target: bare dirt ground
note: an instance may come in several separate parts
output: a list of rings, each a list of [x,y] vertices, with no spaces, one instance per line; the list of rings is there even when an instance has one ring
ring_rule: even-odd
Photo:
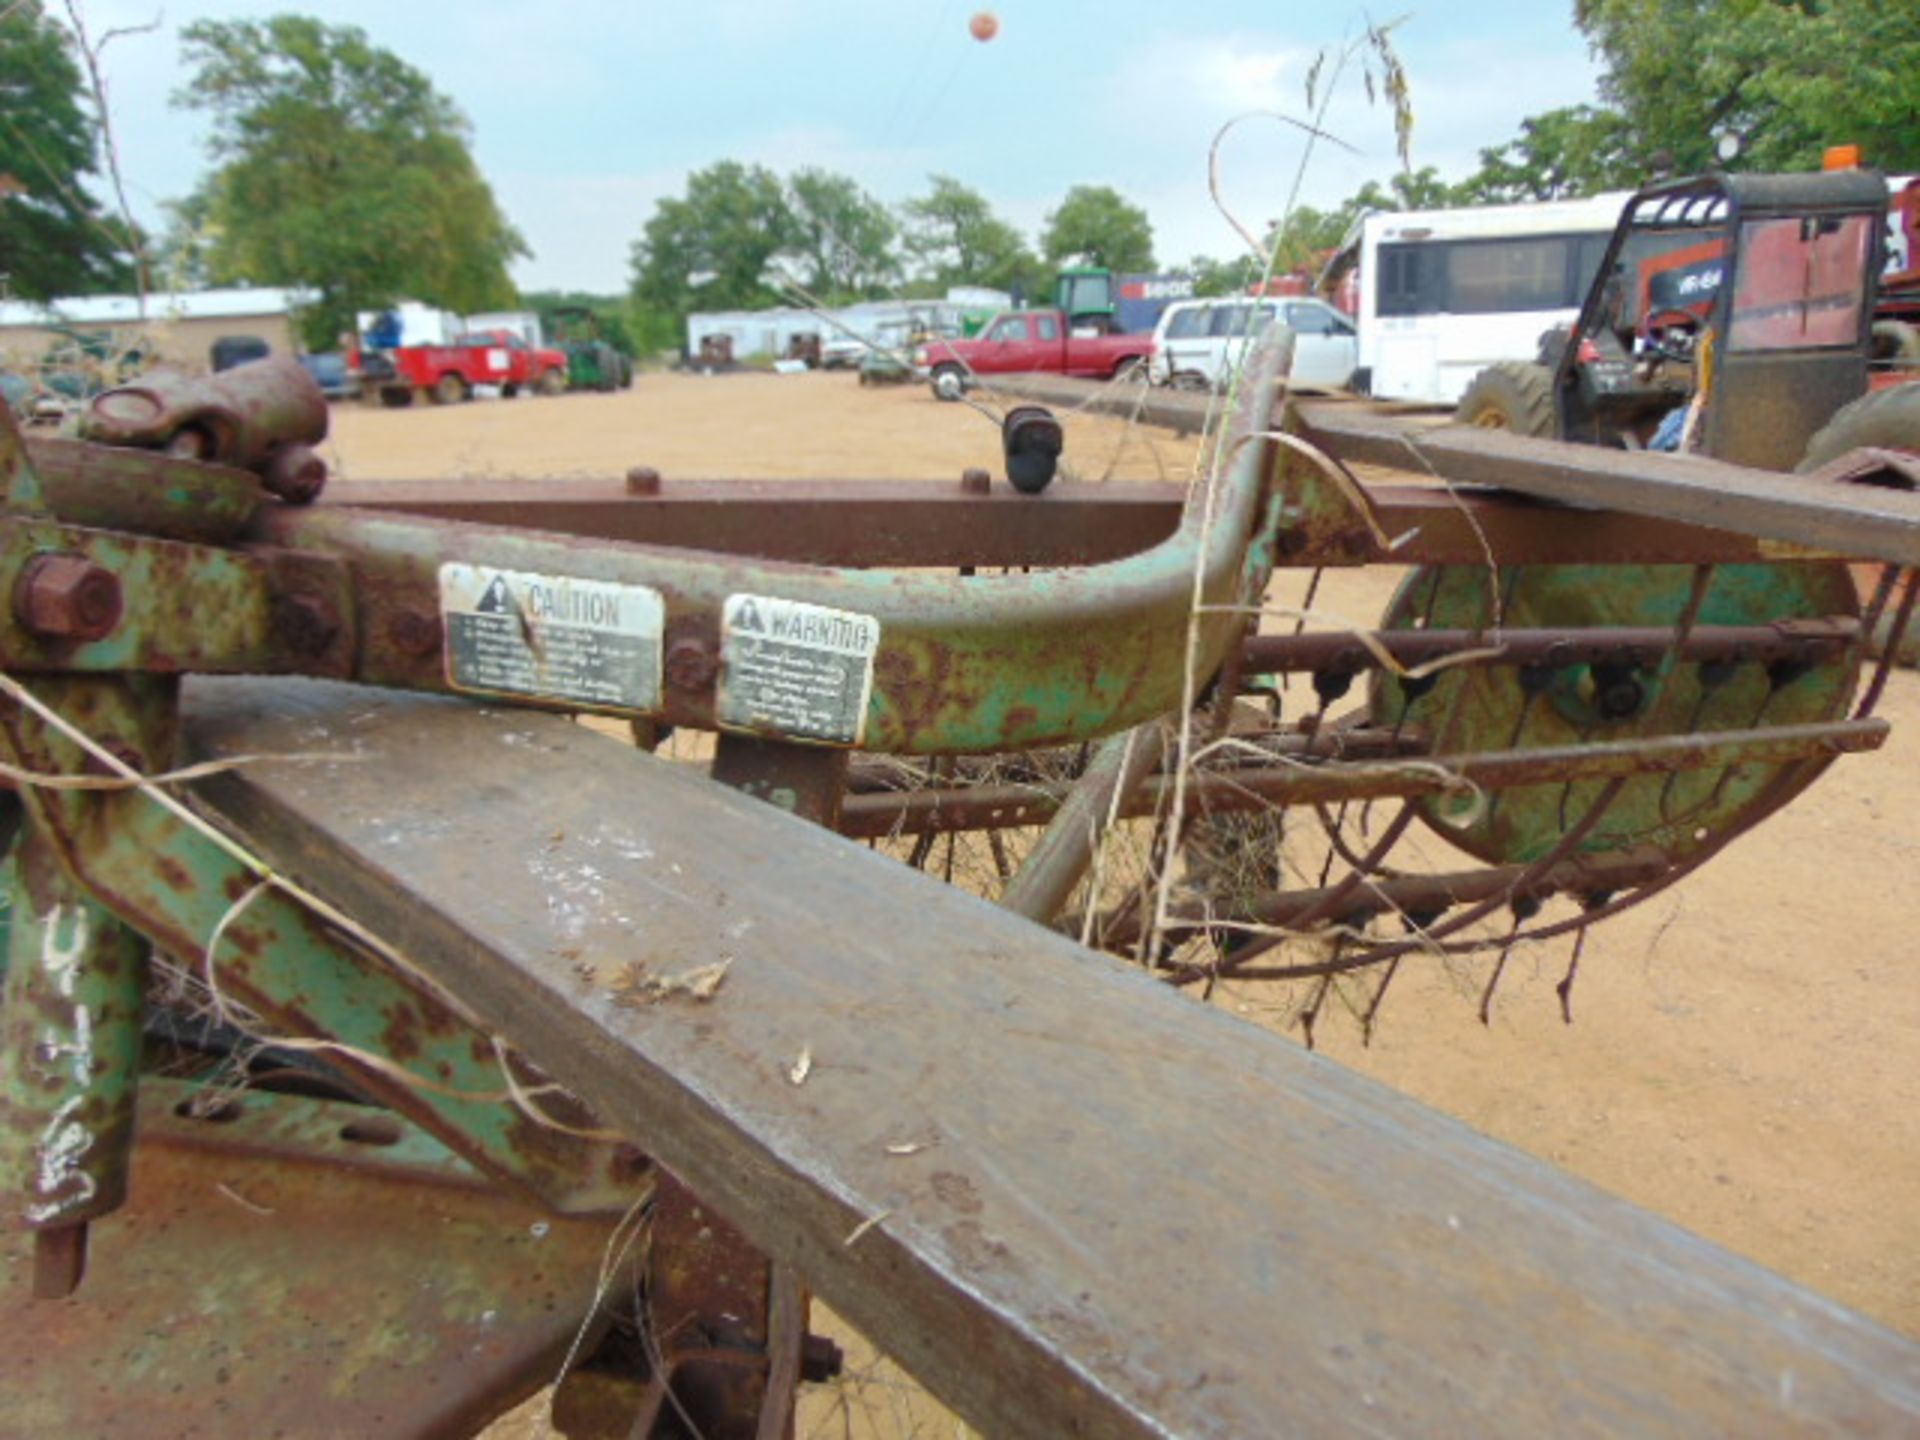
[[[1324,1019],[1319,1039],[1327,1054],[1911,1335],[1920,1336],[1920,987],[1914,964],[1920,911],[1920,676],[1896,673],[1882,710],[1896,728],[1885,752],[1842,761],[1807,795],[1677,889],[1595,932],[1585,949],[1572,1026],[1563,1025],[1553,988],[1567,961],[1560,945],[1515,955],[1489,1027],[1477,1021],[1478,979],[1431,969],[1401,975],[1370,1048],[1349,1016]],[[345,493],[353,478],[610,473],[645,462],[669,476],[953,477],[969,464],[998,469],[997,431],[964,407],[933,402],[923,387],[862,391],[849,375],[709,377],[644,376],[630,394],[489,402],[399,413],[340,407],[332,446]],[[1082,476],[1184,477],[1193,443],[1107,419],[1069,421],[1069,454]],[[1317,606],[1364,624],[1384,609],[1392,577],[1371,573],[1332,577]],[[1276,1019],[1278,998],[1251,991],[1222,997],[1256,1022]],[[802,1433],[841,1434],[837,1408],[814,1407]],[[897,1434],[884,1396],[867,1433]]]

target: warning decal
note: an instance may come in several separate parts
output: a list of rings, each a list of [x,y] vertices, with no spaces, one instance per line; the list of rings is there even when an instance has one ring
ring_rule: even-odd
[[[880,624],[873,616],[773,597],[739,594],[728,598],[723,612],[723,664],[718,699],[718,719],[722,725],[804,739],[852,745],[863,737],[872,684],[874,657],[880,641]]]
[[[446,629],[446,671],[449,684],[460,690],[526,696],[640,710],[656,709],[660,702],[664,605],[659,592],[647,587],[446,562],[439,570],[440,605]]]

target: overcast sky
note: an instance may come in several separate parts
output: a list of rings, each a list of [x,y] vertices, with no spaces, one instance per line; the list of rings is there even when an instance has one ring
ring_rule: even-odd
[[[1207,195],[1207,149],[1216,129],[1238,113],[1265,108],[1304,114],[1304,79],[1315,54],[1353,37],[1360,13],[1318,0],[998,0],[999,36],[983,45],[968,35],[973,0],[326,0],[303,8],[332,23],[356,25],[430,76],[472,121],[477,162],[535,253],[514,268],[522,288],[625,289],[630,245],[659,197],[680,193],[689,172],[727,157],[787,171],[810,164],[846,172],[889,204],[923,191],[929,173],[948,173],[980,191],[1032,237],[1070,185],[1108,183],[1148,210],[1161,262],[1232,253],[1237,241]],[[1418,113],[1412,158],[1453,178],[1472,170],[1479,148],[1508,140],[1524,116],[1593,99],[1596,69],[1570,19],[1571,0],[1429,0],[1394,31]],[[157,223],[156,202],[189,192],[205,169],[204,121],[167,103],[182,81],[179,30],[197,18],[255,17],[292,9],[286,0],[82,0],[94,30],[161,19],[157,32],[115,40],[105,57],[123,166],[141,219]],[[1395,168],[1390,113],[1367,102],[1357,69],[1348,71],[1327,124],[1363,154],[1321,150],[1308,172],[1303,199],[1325,205]],[[1222,148],[1225,199],[1255,229],[1281,211],[1300,160],[1300,137],[1274,121],[1245,122]]]

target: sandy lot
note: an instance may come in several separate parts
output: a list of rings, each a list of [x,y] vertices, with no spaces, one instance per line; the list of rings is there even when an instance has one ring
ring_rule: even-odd
[[[1920,979],[1914,966],[1920,911],[1920,676],[1896,674],[1881,710],[1896,726],[1886,751],[1841,762],[1812,792],[1684,885],[1593,934],[1585,952],[1573,1026],[1562,1024],[1553,989],[1567,956],[1557,944],[1514,957],[1490,1027],[1476,1019],[1477,983],[1430,969],[1402,974],[1370,1049],[1348,1016],[1323,1021],[1322,1048],[1341,1060],[1903,1331],[1920,1336]],[[865,392],[847,374],[797,377],[642,377],[633,392],[395,412],[340,408],[332,448],[344,492],[353,478],[610,473],[644,462],[672,476],[954,477],[966,465],[997,467],[997,431],[964,407],[935,403],[921,387]],[[1069,453],[1081,475],[1184,477],[1192,446],[1168,434],[1078,417],[1069,423]],[[1360,621],[1378,616],[1387,598],[1386,577],[1358,574],[1326,589],[1320,605]],[[1273,1018],[1274,1001],[1256,992],[1225,997],[1255,1020]]]

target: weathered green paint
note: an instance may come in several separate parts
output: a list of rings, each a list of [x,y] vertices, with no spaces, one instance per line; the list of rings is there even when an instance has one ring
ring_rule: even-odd
[[[406,1083],[384,1069],[329,1051],[318,1055],[440,1136],[478,1168],[534,1193],[568,1214],[624,1209],[633,1196],[634,1162],[609,1143],[577,1138],[536,1122],[505,1097],[506,1081],[491,1034],[460,1014],[456,1002],[402,976],[275,889],[261,892],[226,926],[211,969],[223,996],[260,1016],[266,1035],[328,1038],[395,1064],[431,1084],[464,1094],[447,1095]],[[94,898],[195,974],[206,977],[208,941],[259,876],[189,825],[138,792],[37,792],[29,799],[64,863]],[[36,693],[95,736],[165,736],[136,746],[152,770],[170,762],[173,684],[159,678],[134,681],[51,678],[36,683]],[[15,762],[35,769],[77,771],[83,763],[75,749],[28,714],[0,726]],[[440,838],[408,832],[404,800],[396,800],[394,844],[437,844]],[[541,1102],[563,1123],[592,1125],[592,1118],[550,1095]]]
[[[1525,672],[1510,665],[1449,670],[1409,704],[1404,681],[1378,677],[1370,697],[1373,724],[1423,726],[1437,755],[1549,747],[1825,721],[1840,717],[1857,684],[1861,658],[1857,649],[1772,685],[1765,665],[1717,667],[1676,663],[1668,652],[1650,655],[1632,673],[1643,699],[1630,715],[1610,719],[1599,705],[1594,667],[1573,664],[1537,674],[1537,695],[1528,703]],[[1406,577],[1381,627],[1485,630],[1493,647],[1494,593],[1500,591],[1504,623],[1517,629],[1679,625],[1692,592],[1694,571],[1686,566],[1534,566],[1493,572],[1481,567],[1421,568]],[[1726,828],[1782,769],[1777,765],[1745,765],[1631,779],[1581,849],[1590,853],[1648,843],[1681,860]],[[1518,787],[1491,797],[1463,795],[1421,801],[1423,814],[1445,838],[1489,863],[1529,862],[1543,856],[1582,815],[1604,780]],[[1744,625],[1858,614],[1858,601],[1847,569],[1830,561],[1717,567],[1700,606],[1701,624]]]
[[[116,1208],[125,1196],[135,1108],[146,973],[144,946],[139,937],[86,895],[63,870],[45,841],[31,832],[17,849],[9,962],[0,1002],[0,1187],[9,1197],[5,1217],[12,1223],[47,1229],[91,1220]]]

